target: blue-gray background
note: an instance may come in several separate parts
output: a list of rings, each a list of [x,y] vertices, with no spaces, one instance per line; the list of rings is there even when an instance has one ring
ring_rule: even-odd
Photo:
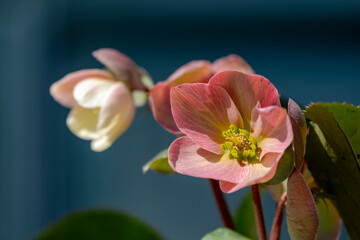
[[[140,167],[156,153],[169,145],[174,138],[158,126],[147,108],[140,109],[132,126],[110,149],[102,153],[95,153],[90,151],[88,142],[78,139],[69,132],[65,124],[68,110],[57,104],[48,94],[49,85],[71,71],[87,68],[98,68],[103,67],[91,57],[91,51],[101,47],[113,47],[129,55],[141,66],[147,69],[156,81],[164,80],[181,65],[193,59],[204,59],[213,60],[233,52],[244,57],[258,73],[269,78],[283,95],[290,96],[305,105],[317,101],[344,101],[359,105],[360,53],[360,2],[350,0],[342,1],[230,0],[195,0],[179,1],[157,0],[54,0],[1,0],[0,5],[0,67],[1,71],[0,104],[0,239],[30,239],[47,225],[70,211],[98,207],[121,209],[145,220],[171,240],[199,239],[206,233],[221,225],[207,181],[179,175],[169,177],[150,173],[143,175]],[[227,196],[232,211],[248,189]],[[274,207],[273,203],[267,195],[265,212],[269,230]],[[284,226],[284,240],[288,237]],[[348,239],[344,232],[341,239]]]

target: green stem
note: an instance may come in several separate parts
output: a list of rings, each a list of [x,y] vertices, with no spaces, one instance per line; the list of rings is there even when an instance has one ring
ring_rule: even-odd
[[[252,190],[253,201],[254,205],[255,219],[256,221],[257,229],[259,240],[267,240],[266,229],[264,219],[259,191],[259,187],[258,184],[256,184],[251,186]]]
[[[219,182],[217,180],[209,179],[210,184],[219,210],[224,226],[232,230],[235,230],[235,228],[227,205],[223,194],[219,186]]]

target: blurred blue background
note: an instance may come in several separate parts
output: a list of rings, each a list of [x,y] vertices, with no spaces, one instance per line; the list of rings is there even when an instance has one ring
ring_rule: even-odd
[[[91,51],[103,47],[112,47],[124,52],[149,71],[155,81],[164,80],[181,65],[193,59],[204,59],[213,60],[231,53],[235,53],[245,58],[256,72],[269,78],[284,96],[289,96],[304,105],[314,102],[344,101],[360,105],[360,2],[353,0],[336,1],[286,0],[263,1],[259,0],[189,0],[183,1],[147,0],[1,0],[0,5],[0,69],[1,73],[0,102],[0,239],[31,239],[50,223],[74,210],[101,207],[124,210],[142,219],[154,227],[166,237],[174,240],[197,239],[220,226],[221,222],[207,181],[184,176],[162,176],[154,173],[142,174],[141,169],[142,165],[171,142],[174,138],[157,125],[147,108],[140,109],[132,126],[110,149],[102,153],[91,153],[88,142],[79,139],[70,133],[65,124],[68,111],[53,101],[48,92],[49,86],[69,72],[86,68],[102,68],[91,56]],[[268,195],[264,200],[268,231],[274,209],[274,204]],[[232,211],[248,189],[227,196]],[[282,239],[289,239],[284,225]],[[341,239],[348,239],[344,231]]]

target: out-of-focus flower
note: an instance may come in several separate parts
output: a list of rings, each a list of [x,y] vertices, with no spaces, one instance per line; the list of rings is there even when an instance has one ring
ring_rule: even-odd
[[[171,113],[170,100],[170,89],[184,83],[207,83],[213,75],[221,71],[228,70],[237,70],[243,72],[252,74],[254,71],[245,60],[234,54],[232,54],[217,60],[212,64],[208,61],[200,60],[196,61],[192,61],[182,66],[171,75],[166,81],[158,82],[150,91],[149,101],[154,117],[159,124],[168,131],[178,136],[183,135],[176,125]]]
[[[269,181],[274,175],[279,161],[282,155],[293,139],[292,126],[286,110],[280,107],[279,95],[275,87],[264,77],[257,75],[251,75],[236,71],[224,71],[215,75],[208,83],[184,84],[171,89],[171,104],[173,117],[178,127],[185,136],[176,139],[169,148],[169,163],[175,172],[196,177],[220,180],[220,187],[225,192],[233,192],[246,186]]]
[[[126,131],[132,122],[135,114],[135,105],[132,94],[133,91],[141,91],[146,88],[140,79],[147,75],[141,68],[137,67],[135,63],[127,56],[113,49],[100,49],[93,52],[93,56],[107,67],[107,70],[95,69],[89,69],[77,71],[69,74],[53,84],[50,89],[50,93],[57,102],[66,107],[71,109],[66,121],[67,125],[72,132],[81,139],[92,140],[90,148],[94,151],[102,151],[108,148],[120,135]]]

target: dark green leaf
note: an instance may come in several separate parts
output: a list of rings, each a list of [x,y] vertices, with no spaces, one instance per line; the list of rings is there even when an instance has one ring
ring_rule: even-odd
[[[211,232],[202,238],[202,240],[252,240],[236,232],[226,228],[220,228],[216,230],[212,232]]]
[[[311,192],[300,172],[295,168],[293,172],[290,176],[288,180],[287,195],[287,208],[286,206],[288,231],[290,236],[292,240],[314,240],[317,234],[319,226],[319,220],[317,212],[316,205]]]
[[[341,129],[350,144],[354,154],[359,164],[360,164],[360,108],[353,105],[347,104],[334,103],[332,104],[322,104],[321,107],[324,107],[330,113]],[[313,122],[319,123],[314,119]]]
[[[249,193],[245,195],[236,212],[233,221],[234,219],[234,224],[237,231],[238,232],[243,235],[250,238],[254,239],[258,239],[255,221],[254,209],[253,205],[252,194],[250,191]]]
[[[360,108],[349,104],[332,103],[330,104],[321,103],[309,105],[306,110],[305,116],[318,125],[329,143],[336,153],[339,153],[348,159],[356,158],[359,164],[360,160]]]
[[[152,159],[143,166],[143,173],[145,173],[150,169],[159,173],[164,174],[170,174],[174,173],[168,162],[168,149],[165,149],[159,153]]]
[[[136,240],[140,239],[153,240],[163,240],[157,233],[140,221],[123,213],[106,210],[94,210],[90,211],[85,211],[72,214],[62,219],[53,225],[37,238],[35,239],[42,240],[78,240],[82,239],[91,240],[117,240],[121,239],[126,240]]]
[[[278,164],[275,175],[274,176],[271,180],[263,184],[266,185],[271,185],[278,184],[282,182],[289,177],[294,167],[294,156],[293,158],[294,153],[292,149],[292,148],[291,144],[285,151],[281,159]]]
[[[360,137],[360,119],[360,108],[347,104],[314,104],[307,108],[305,116],[312,121],[309,127],[309,132],[307,148],[307,152],[305,157],[309,168],[318,186],[323,189],[321,193],[331,199],[338,210],[343,220],[347,230],[352,239],[360,239],[360,192],[356,190],[360,187],[360,169],[357,157],[359,153]]]

